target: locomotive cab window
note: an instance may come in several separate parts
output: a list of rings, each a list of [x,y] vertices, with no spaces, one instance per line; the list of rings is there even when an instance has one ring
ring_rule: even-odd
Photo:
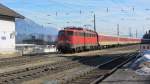
[[[73,36],[73,32],[71,31],[67,31],[67,35],[69,36]]]

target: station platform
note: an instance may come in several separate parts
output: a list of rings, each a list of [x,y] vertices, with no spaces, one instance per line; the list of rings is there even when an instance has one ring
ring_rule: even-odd
[[[150,66],[150,62],[148,66],[147,65],[142,68],[135,70],[130,66],[129,65],[129,64],[119,69],[110,76],[102,81],[100,84],[150,84],[150,73],[147,73],[149,72],[150,72],[150,68],[145,68]],[[147,70],[147,72],[146,74],[146,71],[143,70]]]
[[[133,70],[129,69],[120,69],[113,74],[100,83],[101,84],[150,84],[150,76],[140,75],[136,74]]]

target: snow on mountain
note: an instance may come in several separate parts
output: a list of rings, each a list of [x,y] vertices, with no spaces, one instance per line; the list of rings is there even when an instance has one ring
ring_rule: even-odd
[[[50,37],[54,39],[56,38],[58,31],[58,29],[51,27],[44,27],[38,24],[31,20],[26,18],[27,19],[16,19],[16,33],[17,31],[16,38],[16,42],[19,43],[23,40],[26,39],[31,38],[31,34],[32,35],[36,36],[36,38],[40,38],[41,36]]]
[[[18,33],[22,33],[31,34],[35,33],[49,35],[49,34],[52,35],[56,35],[58,31],[56,28],[50,27],[44,27],[36,23],[31,20],[27,19],[16,19],[16,30]]]

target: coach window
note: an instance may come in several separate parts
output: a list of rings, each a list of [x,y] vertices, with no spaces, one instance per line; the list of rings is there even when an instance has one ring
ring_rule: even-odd
[[[84,31],[82,34],[83,38],[85,35]]]
[[[82,33],[83,38],[84,37],[84,33]]]
[[[90,37],[90,34],[88,32],[88,37]]]
[[[83,32],[80,32],[80,36],[83,37],[84,36]]]
[[[145,46],[143,46],[143,49],[145,49]]]
[[[74,35],[77,36],[77,32],[75,32]]]
[[[84,33],[82,31],[81,34],[82,38],[84,35]]]
[[[88,33],[86,33],[86,37],[88,37]]]
[[[88,33],[86,33],[86,37],[88,37]]]
[[[90,33],[88,33],[88,37],[90,37]]]
[[[82,34],[83,33],[79,32],[79,35],[82,36]]]
[[[87,37],[87,33],[85,33],[85,37]]]
[[[80,36],[80,34],[81,33],[77,32],[77,36]]]
[[[86,37],[86,33],[84,33],[85,38]]]
[[[147,49],[149,49],[149,46],[147,46]]]

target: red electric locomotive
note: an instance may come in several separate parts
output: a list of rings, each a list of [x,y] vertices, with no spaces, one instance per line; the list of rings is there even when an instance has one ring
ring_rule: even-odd
[[[86,49],[94,49],[98,46],[97,37],[97,33],[91,30],[81,28],[73,27],[66,27],[68,28],[64,28],[64,30],[60,30],[58,35],[58,39],[57,46],[58,51],[64,52],[67,51],[72,51],[77,52],[75,51],[79,52],[77,51],[82,51]]]

